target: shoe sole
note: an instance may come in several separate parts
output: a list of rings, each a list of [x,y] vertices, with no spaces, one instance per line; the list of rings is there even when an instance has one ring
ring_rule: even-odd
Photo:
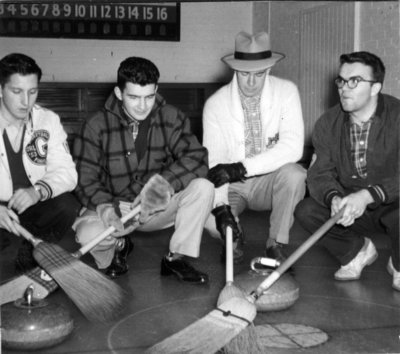
[[[342,281],[349,281],[356,280],[360,279],[362,271],[367,266],[371,265],[378,257],[378,253],[375,253],[375,254],[366,264],[362,269],[359,275],[355,277],[341,278],[337,277],[336,275],[334,276],[335,280]]]
[[[209,279],[205,278],[204,281],[190,281],[184,280],[184,278],[179,274],[181,273],[176,272],[173,270],[164,266],[165,267],[164,269],[162,268],[160,273],[162,277],[163,276],[168,276],[173,275],[180,281],[189,284],[207,284]]]

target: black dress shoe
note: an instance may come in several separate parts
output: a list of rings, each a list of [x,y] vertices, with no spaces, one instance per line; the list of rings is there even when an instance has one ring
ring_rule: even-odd
[[[128,268],[127,260],[129,255],[132,251],[134,247],[133,243],[128,236],[123,236],[116,241],[120,244],[116,247],[114,256],[110,266],[105,270],[105,274],[111,278],[114,279],[128,272],[129,266]]]
[[[287,255],[286,255],[282,244],[276,243],[275,245],[267,248],[265,252],[266,253],[266,257],[274,259],[280,262],[281,264],[287,259]]]
[[[243,247],[245,242],[244,240],[245,238],[243,230],[240,224],[241,223],[238,223],[239,233],[232,235],[234,236],[233,245],[233,263],[236,264],[240,264],[243,262],[244,258],[244,254]],[[221,263],[225,264],[226,262],[226,255],[225,242],[226,241],[222,240],[223,244],[222,249],[220,256]]]
[[[269,247],[265,250],[266,257],[274,259],[278,261],[279,261],[281,265],[287,258],[287,256],[284,249],[284,245],[279,243],[277,243],[273,246]],[[286,271],[294,275],[294,271],[293,267],[289,267]]]
[[[161,276],[175,275],[179,280],[190,283],[195,284],[206,284],[208,281],[208,276],[204,273],[198,271],[190,265],[184,260],[182,258],[170,261],[164,256],[161,262]]]
[[[233,263],[236,264],[240,264],[243,262],[244,258],[244,252],[242,248],[240,243],[239,243],[235,246],[237,247],[233,246]],[[221,263],[226,263],[226,252],[225,245],[223,245],[222,247],[221,256],[220,254]]]

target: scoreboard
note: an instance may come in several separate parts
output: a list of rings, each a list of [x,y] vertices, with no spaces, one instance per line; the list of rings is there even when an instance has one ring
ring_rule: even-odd
[[[0,36],[13,37],[79,38],[133,40],[155,40],[180,41],[180,3],[141,3],[94,1],[64,1],[60,2],[32,1],[0,1]]]

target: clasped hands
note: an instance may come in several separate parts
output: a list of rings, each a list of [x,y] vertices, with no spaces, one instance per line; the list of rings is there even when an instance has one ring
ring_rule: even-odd
[[[117,203],[104,203],[97,206],[96,210],[105,227],[113,226],[116,230],[112,235],[117,237],[125,235],[131,232],[140,224],[146,223],[152,215],[160,211],[165,210],[174,192],[172,186],[161,176],[157,174],[152,176],[144,186],[139,194],[132,203],[120,201]],[[134,208],[140,204],[140,214],[127,221],[124,226],[120,218]]]
[[[357,218],[361,217],[364,213],[367,207],[367,205],[373,202],[373,198],[366,188],[357,192],[350,194],[343,198],[336,196],[332,199],[331,206],[331,216],[336,215],[343,206],[344,208],[343,216],[337,221],[337,224],[340,224],[346,227],[352,225]]]
[[[245,166],[240,162],[236,163],[226,164],[219,164],[210,169],[208,173],[208,178],[214,185],[217,188],[225,184],[234,182],[243,181],[247,172]]]

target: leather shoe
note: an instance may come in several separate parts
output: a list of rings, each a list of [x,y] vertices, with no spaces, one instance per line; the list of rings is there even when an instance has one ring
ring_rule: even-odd
[[[370,265],[375,261],[378,256],[375,246],[369,238],[364,238],[364,245],[358,253],[355,258],[346,265],[342,266],[339,270],[335,272],[334,277],[337,280],[342,281],[355,280],[359,279],[363,270],[365,266]]]
[[[242,263],[244,259],[244,254],[243,247],[245,242],[244,240],[245,238],[243,230],[239,222],[238,225],[239,233],[234,234],[233,247],[233,263],[237,265]],[[226,262],[226,254],[225,241],[221,239],[223,243],[222,249],[220,257],[221,263],[225,264]]]
[[[235,242],[233,245],[233,263],[236,264],[240,264],[243,262],[244,258],[244,252],[241,246],[241,244],[239,241],[235,246]],[[226,263],[226,250],[224,245],[222,248],[222,249],[220,257],[221,261],[221,263]]]
[[[272,246],[267,248],[265,252],[266,256],[266,257],[274,259],[278,261],[282,264],[287,258],[287,256],[284,250],[283,244],[277,243],[276,244]]]
[[[165,255],[161,262],[161,276],[175,275],[179,280],[190,283],[195,284],[206,284],[208,281],[208,277],[206,274],[199,271],[194,268],[183,259],[181,258],[174,260],[169,261]]]
[[[105,274],[111,278],[114,279],[128,272],[129,266],[128,268],[127,260],[129,255],[132,251],[134,247],[133,242],[131,241],[129,236],[124,236],[118,238],[114,256],[110,266],[106,269]]]

